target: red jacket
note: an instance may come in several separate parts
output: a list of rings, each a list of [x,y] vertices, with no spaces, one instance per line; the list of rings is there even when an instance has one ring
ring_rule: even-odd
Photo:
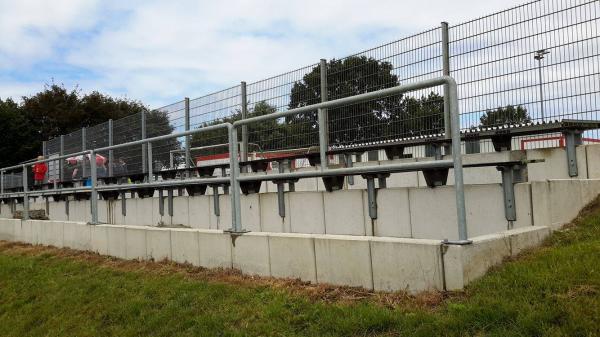
[[[46,163],[38,163],[33,165],[32,169],[34,176],[34,180],[39,181],[43,181],[45,177],[48,170],[48,167]]]

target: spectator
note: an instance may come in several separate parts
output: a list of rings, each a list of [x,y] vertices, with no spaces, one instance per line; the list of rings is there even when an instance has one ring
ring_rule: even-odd
[[[48,171],[48,167],[46,163],[37,163],[32,166],[32,167],[34,182],[34,186],[41,186],[44,182],[46,175]],[[39,161],[44,160],[44,156],[38,156],[37,159]]]

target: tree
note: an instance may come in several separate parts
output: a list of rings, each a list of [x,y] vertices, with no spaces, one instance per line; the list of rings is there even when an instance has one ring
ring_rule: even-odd
[[[2,143],[0,146],[0,167],[4,167],[13,165],[28,159],[32,158],[31,153],[35,153],[40,149],[35,130],[29,127],[27,117],[24,115],[16,102],[9,98],[5,100],[0,99],[0,133],[2,136]]]
[[[513,124],[528,123],[532,121],[526,109],[520,105],[516,106],[510,105],[505,107],[500,107],[495,110],[489,110],[480,117],[480,122],[482,126],[492,126],[508,124]]]
[[[375,138],[382,136],[387,125],[390,117],[401,105],[402,95],[388,97],[328,110],[329,143],[353,143]],[[395,86],[399,84],[398,77],[392,73],[393,67],[391,63],[378,61],[364,56],[353,56],[340,60],[332,60],[327,63],[327,85],[328,99],[332,100],[361,94]],[[311,72],[305,75],[301,81],[295,83],[291,90],[289,109],[315,104],[321,102],[320,67],[316,66]],[[289,118],[285,121],[289,124],[303,124],[307,131],[316,130],[318,127],[316,111]]]
[[[392,114],[388,131],[391,136],[397,135],[410,136],[418,136],[434,134],[444,130],[444,118],[443,114],[444,106],[444,101],[443,96],[431,91],[429,95],[418,98],[412,97],[405,97],[402,103],[402,108],[397,110],[400,112]]]

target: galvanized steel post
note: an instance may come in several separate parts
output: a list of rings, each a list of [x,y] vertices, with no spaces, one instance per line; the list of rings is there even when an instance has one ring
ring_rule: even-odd
[[[229,124],[229,142],[230,164],[230,185],[231,185],[232,225],[231,231],[236,233],[243,232],[241,221],[241,202],[240,187],[238,178],[240,174],[238,155],[237,129]]]
[[[185,126],[185,131],[189,131],[190,129],[190,99],[186,96],[184,100],[184,104],[185,122],[184,120]],[[191,146],[191,136],[187,135],[185,139],[185,162],[186,162],[185,166],[188,170],[190,168],[191,158],[191,154],[190,150]],[[189,171],[186,171],[187,176],[189,177],[190,173]]]
[[[43,141],[42,144],[42,157],[43,155],[45,159],[47,155],[47,141]]]
[[[113,123],[113,119],[109,119],[108,122],[108,145],[110,146],[114,145]],[[114,171],[113,172],[114,165],[114,153],[112,149],[109,152],[108,157],[109,155],[108,176],[112,178]]]
[[[29,218],[29,200],[27,192],[28,192],[28,183],[27,166],[23,164],[22,169],[22,176],[23,194],[24,198],[23,199],[23,210],[22,219],[24,220],[28,220]]]
[[[153,171],[153,164],[152,149],[152,145],[151,143],[147,143],[147,157],[148,163],[147,161],[148,168],[147,166],[148,172],[147,170],[148,176],[148,182],[152,182],[154,180]]]
[[[442,67],[444,76],[450,76],[450,66],[449,43],[449,31],[447,22],[441,22],[442,48]],[[445,138],[449,140],[451,137],[451,122],[449,96],[449,88],[448,84],[445,84],[443,97],[444,97],[444,109],[443,113],[444,119],[444,126]],[[449,154],[450,146],[446,144],[445,148],[446,152],[445,154]]]
[[[0,171],[0,194],[3,194],[4,192],[4,171]]]
[[[328,167],[328,158],[327,154],[328,146],[328,123],[327,108],[319,108],[318,111],[319,137],[319,146],[321,166],[321,170],[326,170]],[[321,97],[321,102],[326,102],[328,99],[327,74],[327,61],[324,59],[320,59],[320,75]]]
[[[141,111],[141,139],[145,139],[146,137],[146,120],[145,111]],[[141,160],[142,166],[142,172],[144,173],[148,172],[146,170],[146,144],[144,143],[141,145],[142,149],[142,162]]]
[[[242,137],[241,144],[240,155],[241,161],[248,161],[248,129],[246,125],[242,125],[241,132]],[[247,96],[247,86],[245,81],[242,81],[240,86],[241,88],[241,118],[246,120],[248,111],[247,112],[248,107]]]
[[[91,181],[91,194],[90,198],[91,216],[91,221],[90,223],[94,225],[98,223],[98,205],[97,182],[97,174],[96,155],[95,151],[91,149],[90,154],[90,159]]]
[[[63,163],[63,159],[60,159],[59,162],[59,179],[61,182],[64,181],[64,174]],[[60,146],[59,155],[60,157],[64,156],[64,135],[60,135]]]
[[[81,138],[82,142],[81,151],[85,151],[86,149],[86,129],[84,126],[81,130],[82,134],[81,133]],[[87,168],[85,164],[85,160],[82,160],[82,174],[81,176],[84,180],[87,175]]]

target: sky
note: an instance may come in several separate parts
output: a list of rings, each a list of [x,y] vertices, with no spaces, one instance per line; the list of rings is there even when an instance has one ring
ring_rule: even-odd
[[[318,62],[322,58],[339,58],[438,26],[441,21],[456,24],[520,4],[525,0],[438,0],[400,1],[396,0],[260,1],[231,0],[227,1],[146,1],[20,0],[0,0],[0,99],[11,97],[16,100],[42,90],[46,84],[57,83],[71,89],[77,86],[84,92],[99,91],[113,96],[139,100],[153,107],[159,107],[188,97],[193,98],[235,85],[242,81],[252,82]]]

